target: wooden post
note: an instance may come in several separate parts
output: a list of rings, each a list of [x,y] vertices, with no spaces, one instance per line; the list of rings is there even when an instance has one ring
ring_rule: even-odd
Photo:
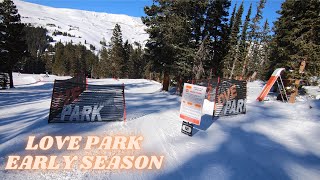
[[[295,103],[296,96],[298,95],[298,90],[300,83],[301,79],[296,79],[298,80],[295,80],[293,93],[290,96],[289,104],[290,103]],[[301,62],[299,70],[299,74],[303,74],[304,73],[305,65],[306,67],[306,62],[305,60]]]
[[[166,71],[164,73],[163,85],[163,89],[164,91],[168,91],[169,89],[170,78],[169,73],[170,72]]]

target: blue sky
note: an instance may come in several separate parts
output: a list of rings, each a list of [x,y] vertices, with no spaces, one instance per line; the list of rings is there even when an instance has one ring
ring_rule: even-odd
[[[152,0],[23,0],[25,1],[43,5],[60,8],[68,8],[86,10],[100,12],[104,12],[118,14],[126,14],[131,16],[140,17],[145,15],[143,10],[144,6],[152,4]],[[268,18],[269,23],[275,21],[278,16],[277,12],[275,11],[280,10],[281,4],[284,0],[267,0],[266,6],[263,12],[264,19]],[[243,16],[245,16],[250,5],[250,3],[253,3],[253,9],[252,16],[256,13],[256,6],[259,0],[244,0],[245,11]],[[241,5],[242,0],[232,0],[232,5],[230,8],[230,15],[233,8],[233,6],[237,3],[239,7],[240,3]]]

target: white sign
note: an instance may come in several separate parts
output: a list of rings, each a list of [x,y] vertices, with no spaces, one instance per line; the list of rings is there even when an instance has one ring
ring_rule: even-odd
[[[182,97],[181,101],[180,114],[180,118],[181,118],[191,123],[198,125],[200,125],[201,118],[202,114],[202,108],[206,93],[206,87],[185,83],[184,85]]]
[[[93,109],[92,106],[84,106],[81,110],[79,106],[74,106],[74,108],[70,105],[66,105],[68,106],[64,106],[61,115],[61,119],[59,120],[63,121],[67,119],[66,118],[70,121],[77,120],[78,122],[81,118],[81,121],[86,121],[84,120],[91,121],[89,120],[94,121],[96,118],[97,116],[98,121],[101,121],[101,117],[100,113],[101,109],[105,106],[102,106],[94,105]],[[90,116],[91,113],[91,118]]]

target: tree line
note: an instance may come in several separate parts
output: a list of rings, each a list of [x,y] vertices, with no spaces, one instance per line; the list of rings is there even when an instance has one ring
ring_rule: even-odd
[[[144,71],[144,65],[142,57],[143,51],[141,46],[138,42],[132,45],[127,41],[123,43],[121,29],[120,25],[116,24],[109,45],[106,44],[97,54],[94,53],[95,47],[90,44],[89,50],[84,44],[73,44],[73,41],[66,43],[56,42],[54,46],[49,43],[53,42],[52,37],[47,35],[47,30],[40,27],[35,28],[35,27],[26,26],[24,30],[26,35],[26,39],[29,55],[24,57],[22,61],[18,63],[20,72],[31,73],[41,73],[46,72],[59,75],[69,75],[73,76],[80,73],[84,74],[89,77],[96,78],[102,78],[111,77],[120,78],[118,77],[127,78],[142,78]]]
[[[235,5],[230,18],[229,17],[229,9],[231,5],[231,1],[227,0],[211,1],[213,0],[191,0],[183,1],[161,0],[155,0],[153,5],[145,7],[146,16],[142,18],[144,23],[148,27],[147,31],[150,37],[146,45],[146,56],[148,56],[152,70],[163,74],[166,80],[170,76],[180,79],[198,79],[218,77],[235,78],[243,79],[258,73],[262,75],[265,73],[263,68],[267,63],[269,53],[268,44],[270,41],[270,28],[267,20],[260,29],[260,22],[262,18],[262,11],[266,2],[265,0],[260,0],[255,15],[251,18],[252,3],[250,6],[243,23],[242,19],[244,8],[244,1],[239,6]],[[164,82],[164,89],[167,89],[169,81]]]
[[[98,54],[94,53],[95,47],[91,45],[89,50],[82,44],[56,42],[54,46],[50,45],[52,41],[51,37],[47,36],[47,29],[31,27],[20,23],[20,16],[12,1],[4,0],[0,7],[0,40],[1,67],[0,71],[5,72],[19,71],[33,73],[47,72],[60,75],[73,75],[80,72],[94,78],[114,77],[119,78],[155,78],[163,81],[164,90],[168,90],[169,79],[183,80],[192,79],[204,79],[218,77],[249,80],[260,79],[266,79],[275,68],[284,66],[287,70],[287,78],[298,79],[319,76],[320,70],[320,34],[320,2],[316,0],[286,0],[281,4],[280,16],[276,21],[272,30],[268,20],[263,21],[263,11],[267,0],[261,0],[255,4],[249,4],[248,11],[244,12],[244,2],[234,5],[229,16],[230,0],[186,0],[182,1],[164,0],[154,0],[152,5],[144,8],[145,15],[141,18],[146,27],[146,32],[150,35],[144,47],[137,43],[131,44],[127,41],[123,42],[121,29],[120,25],[116,24],[109,44],[103,37],[100,43],[102,47]],[[306,61],[307,65],[303,74],[298,72],[299,66],[302,61]],[[256,8],[254,15],[252,9]]]
[[[10,87],[13,87],[12,74],[13,71],[27,73],[50,73],[58,75],[69,75],[73,76],[80,73],[93,78],[100,78],[113,77],[118,78],[122,77],[131,78],[140,78],[144,77],[144,63],[142,46],[138,43],[131,44],[127,41],[123,43],[121,29],[120,25],[116,24],[109,44],[104,46],[100,52],[94,53],[95,47],[90,44],[89,51],[84,44],[74,44],[72,41],[67,43],[58,42],[54,42],[52,37],[49,36],[47,29],[40,27],[34,27],[29,24],[25,24],[21,23],[20,16],[16,7],[11,0],[4,0],[0,5],[0,60],[1,64],[0,68],[0,72],[9,73]]]
[[[320,59],[319,50],[320,2],[316,0],[299,1],[293,0],[286,0],[281,4],[280,17],[275,23],[273,34],[268,20],[262,22],[264,8],[267,0],[261,0],[257,2],[255,14],[252,14],[253,3],[251,3],[247,12],[244,12],[244,2],[234,5],[229,19],[229,9],[232,1],[226,0],[189,0],[183,1],[161,0],[155,0],[151,6],[145,7],[146,16],[142,18],[150,37],[146,45],[145,54],[148,58],[151,70],[161,73],[163,77],[164,89],[167,90],[169,76],[179,79],[200,79],[218,77],[251,80],[268,78],[275,68],[284,66],[287,70],[286,78],[300,79],[302,75],[307,81],[309,76],[319,76]],[[298,75],[299,65],[305,59],[307,64],[305,73]]]

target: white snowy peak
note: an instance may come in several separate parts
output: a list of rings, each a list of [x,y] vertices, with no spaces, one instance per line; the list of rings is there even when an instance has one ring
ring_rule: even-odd
[[[103,13],[79,10],[60,8],[54,8],[31,3],[18,0],[14,0],[14,2],[17,7],[23,23],[29,23],[34,26],[48,28],[48,35],[52,36],[55,42],[67,42],[80,43],[85,45],[89,48],[90,44],[96,47],[97,51],[103,47],[100,43],[104,38],[107,44],[110,40],[114,26],[118,23],[121,27],[124,41],[128,40],[131,43],[138,42],[144,46],[148,38],[148,34],[145,31],[146,26],[142,22],[140,18],[123,15]],[[54,32],[56,32],[54,36]]]

